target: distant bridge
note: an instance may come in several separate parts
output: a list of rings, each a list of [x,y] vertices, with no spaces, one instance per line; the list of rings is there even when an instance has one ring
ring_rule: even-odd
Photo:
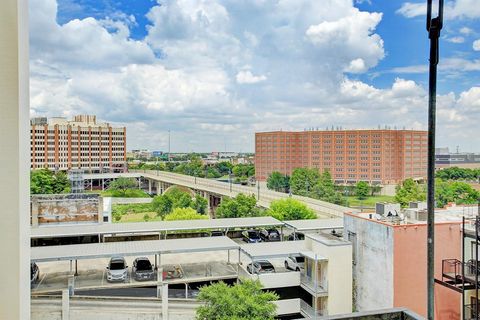
[[[120,177],[133,178],[137,179],[140,187],[144,183],[149,193],[161,194],[171,186],[176,185],[186,187],[203,196],[208,200],[210,209],[216,207],[224,196],[234,197],[240,193],[255,196],[258,205],[265,208],[269,208],[270,204],[273,200],[284,199],[290,197],[302,202],[315,211],[319,218],[343,217],[343,213],[354,211],[354,209],[311,198],[294,195],[289,196],[285,193],[273,191],[259,185],[255,187],[223,182],[163,171],[147,170],[134,170],[127,173],[109,173],[87,174],[83,175],[84,181],[92,183],[96,182],[98,186],[105,187],[106,182]]]

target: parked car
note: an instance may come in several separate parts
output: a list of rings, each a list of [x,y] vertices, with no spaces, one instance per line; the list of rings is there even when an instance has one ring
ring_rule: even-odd
[[[33,284],[37,282],[39,278],[39,269],[37,264],[33,262],[31,262],[31,284]]]
[[[285,259],[285,268],[288,269],[296,271],[299,271],[304,269],[305,258],[302,256],[290,256]]]
[[[123,282],[127,280],[128,276],[128,266],[126,263],[125,259],[122,257],[112,257],[107,267],[106,266],[107,272],[107,281],[112,282]]]
[[[213,237],[220,236],[225,236],[224,232],[222,231],[217,230],[213,230],[210,235]]]
[[[262,242],[259,231],[255,230],[249,230],[242,232],[243,240],[248,243],[255,243]]]
[[[294,232],[296,233],[291,233],[287,238],[288,242],[289,241],[304,240],[305,239],[305,235],[303,233],[299,232]]]
[[[273,265],[267,260],[257,260],[259,261],[254,261],[253,264],[251,263],[247,265],[247,271],[252,274],[269,273],[274,273],[275,269]]]
[[[272,242],[279,241],[281,240],[279,231],[276,229],[263,229],[260,233],[261,240],[267,242]]]
[[[132,274],[134,279],[138,281],[145,281],[154,280],[155,278],[156,270],[147,257],[139,257],[134,260],[132,267]]]

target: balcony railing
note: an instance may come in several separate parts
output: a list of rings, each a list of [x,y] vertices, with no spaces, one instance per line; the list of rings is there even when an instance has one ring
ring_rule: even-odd
[[[462,281],[471,283],[477,281],[477,273],[478,275],[478,280],[480,280],[480,260],[477,264],[474,260],[470,260],[462,263],[459,259],[446,259],[442,261],[442,276],[453,280],[458,282],[462,282]]]
[[[319,311],[315,312],[314,308],[308,304],[308,303],[303,300],[300,300],[300,310],[302,315],[308,319],[316,319],[322,317],[324,314],[325,313],[321,310],[317,310]]]
[[[317,294],[327,294],[328,292],[327,284],[317,280],[310,276],[308,276],[302,273],[300,278],[301,284],[305,286],[313,292]]]

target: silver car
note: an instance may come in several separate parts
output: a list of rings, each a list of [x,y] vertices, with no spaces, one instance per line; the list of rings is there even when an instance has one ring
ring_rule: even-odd
[[[107,271],[107,281],[112,282],[124,282],[127,280],[128,276],[128,266],[126,263],[125,259],[122,257],[112,257],[110,260],[109,265],[106,267]]]

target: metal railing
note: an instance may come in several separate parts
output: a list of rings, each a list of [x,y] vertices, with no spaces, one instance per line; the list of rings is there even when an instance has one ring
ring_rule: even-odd
[[[308,319],[316,319],[323,316],[324,314],[325,313],[321,310],[318,310],[315,312],[314,308],[306,302],[304,300],[300,299],[300,311],[303,316],[304,316]]]
[[[475,304],[471,304],[469,305],[465,305],[464,308],[464,320],[470,320],[477,319],[476,305]]]
[[[310,289],[314,292],[318,294],[318,293],[322,293],[326,294],[328,292],[327,283],[322,282],[317,280],[310,276],[308,276],[302,273],[300,276],[300,280],[301,284],[302,284]]]

